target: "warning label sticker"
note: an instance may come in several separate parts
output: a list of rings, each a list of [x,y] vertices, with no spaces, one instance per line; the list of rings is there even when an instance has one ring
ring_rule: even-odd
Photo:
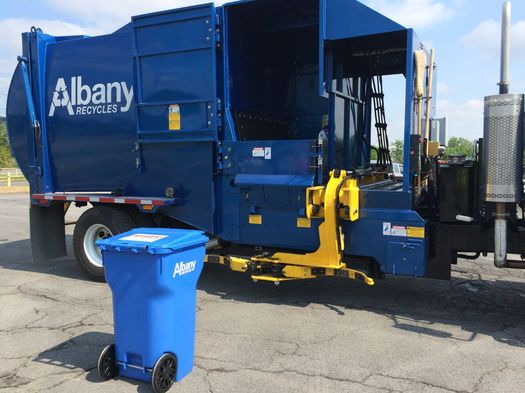
[[[180,131],[181,129],[181,119],[180,106],[175,104],[169,106],[169,130],[172,131]]]
[[[297,217],[297,227],[300,228],[311,228],[311,219],[303,217],[299,217],[298,219]]]
[[[249,218],[249,224],[254,225],[262,225],[262,215],[250,215]]]
[[[383,235],[386,236],[409,237],[410,238],[418,238],[422,239],[425,238],[425,227],[413,227],[397,226],[393,226],[391,223],[385,222],[383,224]]]
[[[252,151],[252,157],[257,158],[263,158],[267,160],[271,160],[272,158],[272,148],[270,147],[254,147]]]
[[[391,236],[406,237],[407,237],[407,228],[403,226],[392,226],[391,231]]]
[[[119,239],[120,241],[137,242],[152,243],[157,241],[169,237],[165,235],[138,234],[135,234]]]
[[[423,227],[408,227],[407,229],[407,233],[408,237],[415,238],[425,238],[425,228]]]
[[[252,151],[252,157],[256,158],[260,157],[261,158],[265,157],[265,148],[261,147],[254,147]]]

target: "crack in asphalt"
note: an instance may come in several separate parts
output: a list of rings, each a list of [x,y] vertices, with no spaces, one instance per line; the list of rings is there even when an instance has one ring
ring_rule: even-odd
[[[269,370],[249,367],[245,367],[234,369],[229,369],[221,367],[216,367],[208,368],[198,364],[196,367],[204,371],[206,376],[204,378],[207,382],[210,393],[214,392],[212,381],[210,379],[210,374],[218,373],[219,374],[234,374],[244,372],[251,372],[262,373],[268,375],[294,374],[303,378],[321,378],[332,382],[345,383],[350,383],[360,385],[364,387],[372,388],[391,393],[402,393],[414,389],[414,386],[404,390],[395,389],[389,388],[372,383],[369,380],[374,377],[380,377],[408,382],[420,386],[422,385],[434,389],[439,389],[444,392],[457,393],[473,393],[473,391],[458,390],[428,382],[404,377],[401,377],[378,373],[372,373],[361,379],[344,378],[323,374],[312,374],[293,369]]]
[[[320,378],[334,382],[345,383],[351,383],[388,392],[401,393],[411,391],[420,391],[420,387],[422,386],[434,389],[438,389],[444,392],[455,393],[476,393],[482,385],[483,380],[488,376],[495,373],[502,372],[509,367],[505,366],[496,370],[490,370],[482,374],[472,390],[468,390],[456,389],[426,381],[405,377],[396,376],[380,373],[372,373],[361,379],[344,378],[323,374],[312,374],[293,369],[270,370],[251,367],[242,367],[231,369],[220,367],[206,367],[201,364],[196,364],[196,368],[203,370],[205,374],[204,378],[208,385],[210,393],[214,392],[212,381],[210,379],[210,375],[215,373],[222,374],[234,374],[244,372],[253,372],[262,373],[268,375],[294,374],[301,377],[312,378]],[[403,390],[389,388],[375,384],[369,380],[375,377],[378,377],[407,382],[416,385]],[[195,358],[221,362],[233,365],[237,367],[242,365],[237,363],[220,359],[200,357]]]
[[[473,393],[465,390],[458,390],[448,387],[421,380],[405,377],[395,376],[386,374],[378,373],[373,373],[368,376],[364,379],[363,384],[367,384],[368,380],[374,377],[381,377],[390,379],[395,380],[404,381],[418,385],[421,385],[435,389],[440,389],[447,392],[454,393]],[[376,387],[375,385],[371,384],[367,386]],[[406,390],[412,389],[412,387],[408,389]],[[399,392],[404,392],[403,390]]]
[[[453,281],[446,283],[409,280],[381,282],[376,292],[366,291],[360,287],[335,280],[329,285],[314,282],[278,287],[248,284],[234,279],[225,283],[200,284],[197,310],[203,319],[207,311],[220,306],[233,307],[240,305],[295,308],[301,315],[300,323],[310,317],[322,320],[318,334],[281,333],[272,325],[266,330],[253,328],[254,324],[226,324],[231,330],[219,323],[210,328],[200,327],[196,333],[217,342],[241,342],[243,348],[260,352],[256,356],[244,355],[235,357],[235,350],[219,348],[217,356],[195,355],[196,366],[209,393],[219,392],[217,375],[230,374],[246,379],[241,373],[261,373],[281,383],[293,376],[308,381],[316,378],[336,384],[347,384],[357,391],[371,389],[392,393],[439,391],[450,393],[479,393],[498,380],[524,374],[525,369],[516,367],[516,351],[525,349],[525,321],[522,312],[525,308],[524,279],[515,272],[499,271],[469,262],[464,269],[455,268]],[[0,359],[17,364],[0,377],[0,391],[25,391],[37,388],[51,376],[55,377],[46,388],[53,391],[95,369],[93,362],[84,358],[65,372],[54,372],[58,363],[80,357],[94,345],[92,341],[79,338],[79,332],[112,326],[112,322],[106,322],[111,314],[111,305],[89,295],[83,298],[71,287],[62,288],[48,278],[28,281],[20,285],[0,285],[2,301],[12,298],[36,303],[32,312],[30,307],[19,325],[0,330],[3,336],[28,331],[30,341],[43,330],[65,334],[66,341],[36,355],[9,356],[0,353]],[[359,316],[372,314],[381,329],[403,328],[423,345],[440,341],[451,346],[456,358],[466,359],[471,374],[461,382],[424,374],[417,377],[408,377],[387,367],[354,365],[354,373],[347,377],[346,370],[317,368],[317,364],[327,359],[326,350],[319,355],[310,351],[310,347],[335,348],[357,332],[377,328],[371,324],[361,324]],[[492,364],[476,358],[484,353],[478,349],[473,354],[471,344],[487,337],[497,341],[501,348],[511,350],[509,361],[500,359],[508,354],[504,351]],[[23,263],[24,269],[32,271],[32,278],[59,272],[62,266],[36,267]],[[41,363],[50,368],[44,376],[28,377],[32,362],[38,361],[38,357],[46,358]],[[55,327],[51,308],[67,314],[69,310],[83,310],[78,316],[74,313]],[[8,266],[23,266],[16,263],[3,264],[2,269],[8,273]],[[305,372],[315,365],[314,373]],[[230,355],[234,360],[223,360]],[[330,320],[336,328],[331,330]],[[354,317],[358,323],[353,327]],[[344,329],[339,326],[346,322]]]

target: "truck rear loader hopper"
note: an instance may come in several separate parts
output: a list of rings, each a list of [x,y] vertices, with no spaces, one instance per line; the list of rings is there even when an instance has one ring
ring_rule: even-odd
[[[390,275],[447,279],[461,252],[488,253],[499,247],[499,267],[525,267],[522,262],[501,261],[503,235],[506,253],[525,254],[525,219],[518,216],[517,206],[524,206],[522,189],[506,202],[489,198],[480,190],[490,188],[497,177],[490,170],[499,170],[491,150],[501,134],[516,147],[516,152],[505,157],[506,186],[514,187],[522,169],[523,133],[523,95],[507,96],[508,112],[491,114],[474,159],[450,162],[439,155],[439,143],[432,140],[430,126],[435,116],[437,70],[433,50],[426,48],[412,29],[404,27],[354,0],[254,0],[229,3],[219,7],[209,4],[137,16],[115,33],[97,37],[53,37],[35,27],[22,35],[23,50],[9,90],[7,112],[9,138],[16,159],[31,185],[31,246],[35,262],[65,256],[64,212],[71,206],[93,206],[77,221],[73,246],[81,268],[93,279],[104,279],[98,240],[137,227],[175,227],[203,229],[214,240],[209,244],[207,262],[223,264],[233,270],[250,274],[253,279],[274,282],[338,275],[373,285],[375,279]],[[383,78],[398,74],[406,80],[404,90],[390,93],[405,107],[403,182],[392,179],[387,116]],[[499,126],[501,116],[511,116],[511,124]]]

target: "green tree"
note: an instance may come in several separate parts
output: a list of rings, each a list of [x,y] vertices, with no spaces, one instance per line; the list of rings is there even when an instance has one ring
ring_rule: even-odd
[[[377,161],[378,158],[377,147],[373,146],[370,150],[370,160],[373,161]]]
[[[391,158],[393,163],[398,163],[402,164],[403,163],[404,151],[404,144],[402,140],[395,140],[393,144],[390,146],[390,150]],[[376,146],[372,146],[370,154],[372,155],[370,157],[371,161],[377,161],[378,157],[377,148]]]
[[[390,146],[391,153],[391,157],[393,162],[402,164],[404,161],[404,142],[401,140],[395,140],[391,147]]]
[[[8,141],[7,134],[7,130],[6,123],[4,118],[0,118],[0,167],[17,167],[16,163],[11,153]]]
[[[446,149],[445,154],[448,156],[465,156],[469,157],[473,155],[473,143],[465,138],[457,137],[452,137],[449,141],[448,146]]]

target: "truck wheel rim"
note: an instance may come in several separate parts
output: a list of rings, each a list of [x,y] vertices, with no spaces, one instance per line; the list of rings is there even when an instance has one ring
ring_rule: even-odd
[[[85,253],[90,263],[97,267],[103,267],[102,257],[102,253],[100,249],[96,244],[97,241],[108,238],[113,236],[110,230],[105,226],[101,224],[95,224],[88,228],[85,234],[83,244]]]

